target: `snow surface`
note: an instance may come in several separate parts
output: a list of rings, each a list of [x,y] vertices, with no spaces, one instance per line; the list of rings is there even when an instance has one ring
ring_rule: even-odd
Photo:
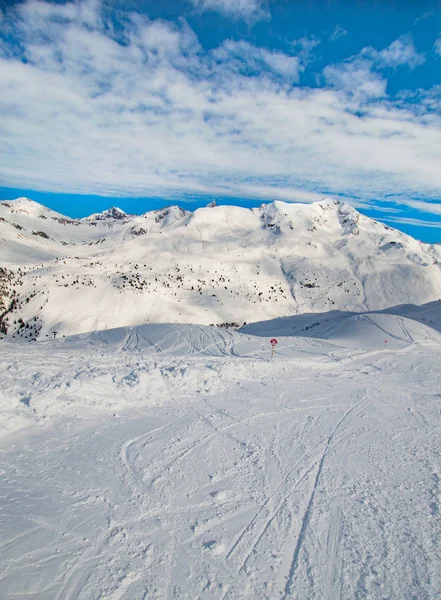
[[[6,317],[10,339],[44,340],[52,337],[54,330],[60,336],[148,323],[242,324],[304,313],[322,313],[334,310],[360,312],[384,309],[406,303],[419,305],[441,299],[441,247],[425,244],[362,215],[348,205],[328,200],[308,205],[275,202],[252,210],[231,206],[214,206],[199,209],[192,213],[176,206],[138,216],[127,215],[114,208],[83,220],[69,219],[27,199],[0,202],[0,265],[10,272],[12,279],[2,304],[8,306],[15,291],[17,303]],[[27,326],[24,330],[19,319]]]
[[[422,319],[441,323],[438,302],[425,308],[401,307],[395,314],[325,315],[318,326],[316,314],[249,326],[246,333],[193,325],[155,324],[94,332],[35,344],[0,343],[1,406],[0,581],[1,599],[71,600],[198,599],[239,600],[417,599],[438,600],[441,583],[439,552],[441,540],[441,374],[441,334]],[[270,361],[269,331],[280,336],[274,360]]]
[[[25,198],[0,203],[0,384],[0,600],[295,600],[440,600],[441,583],[439,548],[441,544],[441,300],[441,247],[424,244],[359,214],[350,206],[329,200],[305,206],[277,202],[254,209],[210,206],[191,213],[176,206],[134,217],[114,208],[81,220],[69,219]],[[279,338],[273,361],[268,339]]]

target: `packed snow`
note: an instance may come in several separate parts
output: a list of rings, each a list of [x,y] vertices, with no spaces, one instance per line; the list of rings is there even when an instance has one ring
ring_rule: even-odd
[[[0,343],[1,403],[0,585],[2,599],[72,600],[109,599],[327,600],[332,599],[438,599],[441,586],[439,551],[441,540],[441,414],[441,341],[439,304],[426,307],[401,307],[390,313],[325,315],[318,325],[316,314],[246,326],[243,332],[194,325],[156,324],[99,331],[34,344]],[[272,361],[268,334],[277,336],[278,344]]]

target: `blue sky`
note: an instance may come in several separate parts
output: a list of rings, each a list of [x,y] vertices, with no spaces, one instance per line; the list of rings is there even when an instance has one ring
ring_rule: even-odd
[[[0,13],[0,70],[2,77],[0,104],[0,197],[7,198],[26,195],[70,216],[84,216],[116,204],[128,212],[141,212],[175,202],[191,209],[211,201],[252,206],[276,199],[292,202],[311,202],[329,196],[350,202],[362,212],[426,241],[441,242],[441,3],[427,0],[305,0],[301,1],[275,0],[145,0],[54,2],[7,2]]]

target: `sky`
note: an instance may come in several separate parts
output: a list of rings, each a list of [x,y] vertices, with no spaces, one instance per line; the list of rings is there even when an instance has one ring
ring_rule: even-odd
[[[0,198],[27,196],[69,216],[80,217],[117,205],[128,212],[139,213],[176,203],[190,210],[213,201],[250,207],[274,200],[311,203],[328,196],[348,202],[365,214],[428,242],[441,242],[441,1],[425,0],[123,0],[28,1],[0,0]]]

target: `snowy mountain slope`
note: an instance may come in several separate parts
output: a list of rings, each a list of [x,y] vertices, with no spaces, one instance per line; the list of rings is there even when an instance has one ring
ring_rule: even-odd
[[[430,341],[408,342],[401,349],[361,350],[338,348],[325,340],[285,338],[294,350],[290,356],[247,355],[250,345],[265,341],[235,332],[175,325],[150,325],[141,328],[23,345],[0,344],[0,456],[2,480],[0,499],[0,586],[2,599],[62,600],[169,598],[212,600],[315,600],[368,598],[372,600],[438,600],[441,581],[439,565],[441,420],[439,415],[441,345]],[[233,336],[246,356],[217,355]],[[219,342],[206,354],[209,331]],[[306,345],[294,352],[296,341]],[[179,343],[178,326],[185,330]],[[162,347],[157,353],[150,343]]]
[[[149,397],[164,394],[164,381],[168,388],[183,394],[185,389],[192,396],[202,385],[206,388],[214,386],[219,390],[222,386],[222,376],[217,373],[217,367],[212,371],[206,367],[214,360],[224,374],[225,368],[231,376],[254,369],[259,362],[268,362],[271,357],[271,348],[268,340],[238,332],[216,327],[167,323],[110,329],[37,342],[34,347],[36,352],[48,358],[49,365],[53,356],[69,356],[80,361],[87,356],[91,363],[91,379],[95,379],[95,369],[92,365],[98,363],[103,355],[115,365],[122,363],[133,365],[136,379],[144,378]],[[65,397],[74,394],[82,406],[90,399],[87,382],[77,373],[71,373],[62,384],[59,374],[50,382],[48,377],[26,382],[26,402],[34,408],[32,412],[22,410],[22,402],[14,390],[14,377],[11,372],[8,377],[4,377],[2,390],[6,396],[0,395],[0,432],[12,431],[29,425],[34,417],[40,425],[50,418],[59,415]],[[325,341],[287,337],[280,339],[275,359],[287,357],[300,361],[314,357],[317,361],[328,360],[339,360],[347,354],[346,350]],[[5,357],[20,353],[24,356],[29,345],[17,345],[6,342],[0,347],[0,362],[3,351]],[[104,398],[108,384],[108,371],[100,370],[104,396],[100,393],[93,405],[99,410],[110,407]],[[204,373],[201,381],[190,374],[185,361],[192,360],[200,361],[199,367]],[[126,392],[132,385],[131,377],[122,380],[122,391]],[[131,401],[144,403],[143,396],[136,395]],[[25,373],[28,369],[24,358],[22,364]],[[122,393],[126,401],[128,394]],[[79,407],[71,406],[74,411]]]
[[[339,311],[332,311],[324,313],[308,313],[247,324],[239,330],[249,335],[265,337],[284,336],[307,337],[326,339],[347,347],[369,347],[369,340],[375,340],[374,347],[384,347],[385,339],[395,347],[397,341],[408,343],[432,340],[438,342],[441,331],[441,300],[419,306],[405,304],[388,308],[381,311],[359,313]],[[346,332],[344,336],[339,335],[342,331]]]
[[[143,365],[152,364],[142,376],[149,390],[147,395],[156,394],[158,370],[160,374],[159,386],[163,394],[164,379],[168,387],[182,394],[185,388],[191,396],[202,383],[188,376],[186,361],[196,360],[205,374],[202,378],[205,386],[214,384],[220,389],[224,385],[216,369],[226,369],[233,379],[243,372],[250,376],[250,369],[259,369],[258,363],[274,363],[277,373],[280,361],[314,361],[315,368],[320,364],[336,368],[354,360],[368,360],[370,356],[381,351],[399,361],[399,353],[409,351],[441,353],[441,332],[425,324],[396,314],[388,314],[383,312],[358,314],[334,312],[323,315],[300,315],[251,324],[239,331],[201,325],[161,323],[96,331],[37,342],[34,348],[43,356],[69,356],[80,361],[87,356],[92,365],[104,356],[115,365],[121,362],[132,365],[138,374],[145,370]],[[48,378],[28,380],[27,397],[37,414],[39,423],[63,410],[62,398],[77,391],[82,406],[88,395],[81,376],[70,374],[60,390],[60,376],[54,380],[53,389],[44,403],[40,388],[50,383]],[[22,420],[27,411],[18,410],[20,400],[10,386],[15,378],[12,372],[9,378],[5,376],[2,389],[6,396],[0,395],[0,431],[19,429],[29,424],[29,420]],[[6,341],[1,345],[5,356],[26,352],[28,346],[18,345]],[[424,311],[419,311],[420,316],[430,314],[433,319],[441,321],[441,303],[433,303]],[[278,342],[272,361],[270,340],[276,335]],[[108,381],[108,373],[101,370],[104,396]],[[131,377],[122,380],[123,387],[132,385]],[[395,307],[395,312],[400,313],[406,307]],[[95,377],[95,369],[91,367],[91,379]],[[218,365],[213,372],[207,365]],[[135,394],[137,403],[143,399]],[[104,407],[109,407],[103,396]],[[100,399],[96,407],[100,409]]]
[[[441,298],[441,247],[425,244],[362,215],[348,205],[329,200],[307,205],[276,202],[251,210],[230,206],[213,206],[199,209],[192,213],[175,206],[137,216],[111,217],[119,212],[97,215],[85,220],[68,219],[27,199],[0,203],[0,262],[13,276],[12,285],[18,297],[17,305],[6,317],[9,336],[28,340],[52,337],[54,331],[62,335],[154,322],[198,323],[202,324],[243,323],[308,312],[318,313],[336,309],[356,312],[381,309],[407,303],[422,304]]]
[[[66,217],[26,198],[21,198],[16,200],[0,202],[0,238],[2,242],[0,249],[0,262],[6,266],[21,266],[32,265],[52,260],[59,256],[70,256],[76,247],[99,242],[103,238],[102,231],[93,224],[84,224],[80,221]]]
[[[321,315],[308,315],[308,318],[287,317],[260,323],[254,323],[244,327],[242,331],[251,335],[266,337],[283,336],[288,336],[314,338],[327,341],[338,346],[363,349],[376,348],[401,348],[413,343],[420,343],[429,341],[441,344],[441,333],[430,326],[406,317],[393,314],[379,313],[366,313],[358,314],[334,312]],[[441,310],[437,313],[441,317]]]
[[[441,301],[436,301],[419,306],[411,305],[405,305],[389,308],[385,312],[396,315],[401,315],[424,324],[440,332],[441,332]]]
[[[113,207],[100,213],[95,213],[89,216],[84,218],[83,221],[91,222],[98,221],[118,221],[130,219],[129,218],[134,215],[129,215],[123,211],[118,207],[113,206]]]
[[[426,324],[396,314],[374,313],[341,313],[321,317],[319,322],[313,315],[307,320],[300,317],[288,317],[244,326],[241,331],[232,331],[222,328],[196,325],[176,324],[153,324],[104,330],[70,336],[57,341],[56,349],[92,348],[98,350],[104,348],[108,351],[141,352],[145,355],[160,355],[186,358],[193,356],[252,358],[269,358],[271,353],[269,339],[277,335],[278,341],[276,352],[277,356],[298,357],[304,353],[321,355],[336,352],[342,348],[357,348],[365,351],[377,349],[401,349],[413,344],[430,343],[441,345],[441,332]],[[441,319],[441,306],[437,306],[436,318]],[[303,328],[295,321],[302,319]]]

